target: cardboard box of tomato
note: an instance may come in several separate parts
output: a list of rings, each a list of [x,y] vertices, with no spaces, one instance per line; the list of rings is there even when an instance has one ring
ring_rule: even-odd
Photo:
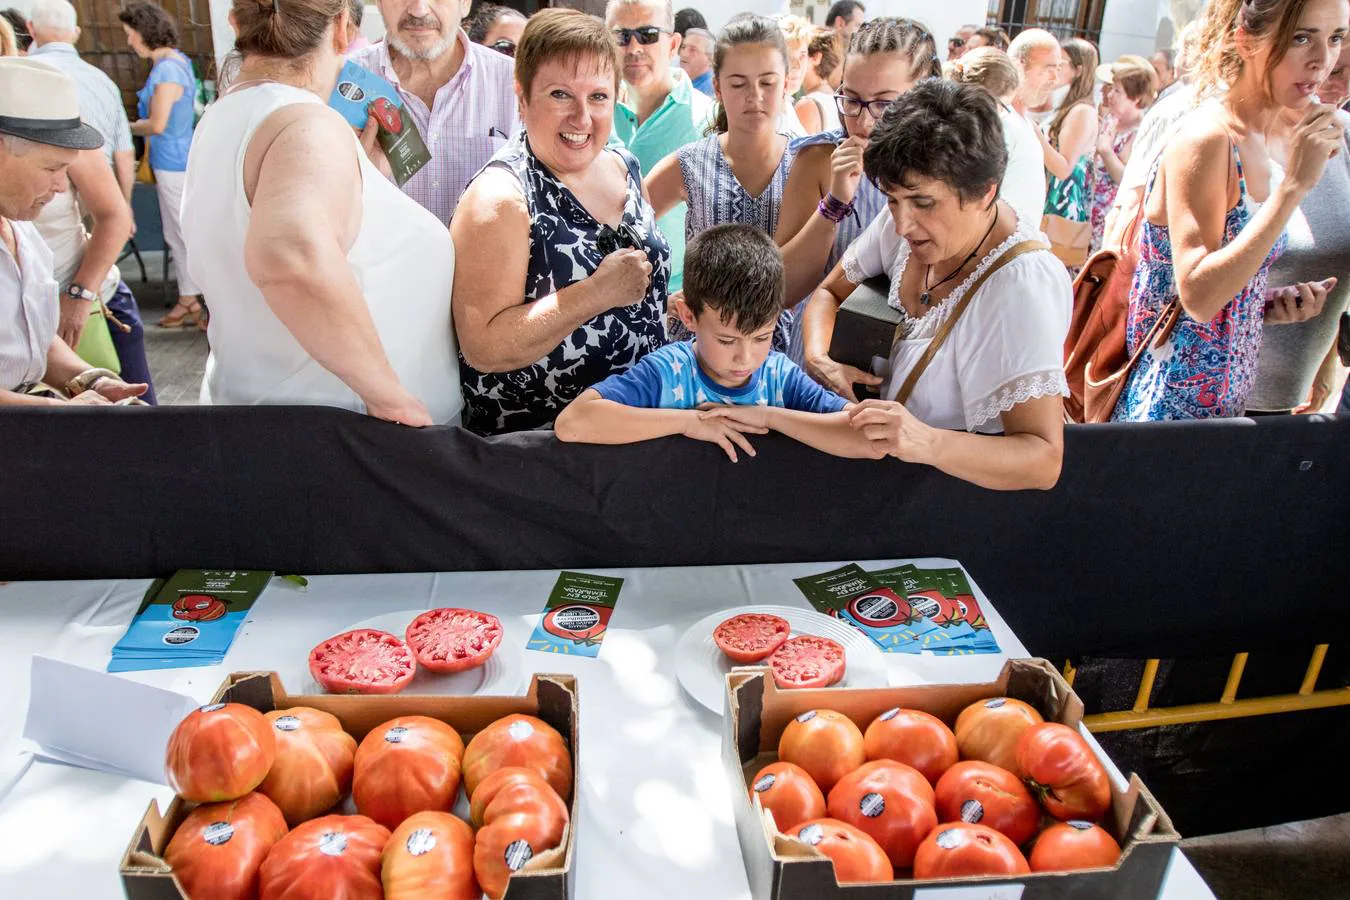
[[[240,703],[264,713],[304,706],[334,715],[357,742],[383,723],[400,716],[426,716],[450,724],[467,741],[485,726],[514,713],[534,716],[553,726],[567,741],[573,763],[574,783],[579,783],[578,726],[579,699],[577,681],[573,675],[536,674],[524,696],[356,695],[290,695],[275,672],[255,672],[231,674],[213,696],[211,704]],[[177,796],[163,814],[152,800],[120,862],[120,873],[127,900],[188,900],[163,855],[176,830],[195,805]],[[567,827],[564,845],[556,850],[536,855],[524,868],[512,875],[503,900],[568,900],[573,894],[573,862],[575,851],[575,828]],[[576,823],[578,791],[574,790],[569,809],[569,820]]]
[[[1076,730],[1083,715],[1083,705],[1054,667],[1044,660],[1008,660],[997,681],[988,683],[869,689],[779,690],[767,668],[739,668],[728,675],[723,758],[734,790],[737,829],[752,894],[758,900],[823,900],[827,898],[922,900],[958,895],[941,891],[950,888],[979,888],[979,893],[960,893],[961,898],[1018,898],[1022,900],[1058,900],[1062,898],[1150,898],[1158,895],[1174,848],[1180,838],[1164,811],[1135,775],[1123,791],[1111,780],[1109,807],[1098,823],[1120,845],[1120,854],[1113,866],[1082,870],[991,876],[914,879],[912,870],[895,867],[895,881],[839,885],[834,862],[802,840],[781,833],[758,799],[757,776],[766,765],[777,761],[781,737],[793,723],[812,720],[811,711],[832,710],[848,718],[862,730],[895,708],[921,711],[950,724],[970,705],[994,698],[1012,698],[1034,707],[1047,723],[1060,723]],[[886,802],[877,794],[862,797],[861,816],[871,816]],[[928,829],[929,841],[942,838],[943,825]],[[780,771],[777,787],[786,783]],[[799,826],[786,829],[795,836]]]

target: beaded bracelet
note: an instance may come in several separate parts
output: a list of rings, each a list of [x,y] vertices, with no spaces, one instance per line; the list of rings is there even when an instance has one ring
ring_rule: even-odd
[[[843,203],[828,192],[818,205],[818,211],[822,217],[836,224],[840,223],[849,215],[855,211],[853,202]]]

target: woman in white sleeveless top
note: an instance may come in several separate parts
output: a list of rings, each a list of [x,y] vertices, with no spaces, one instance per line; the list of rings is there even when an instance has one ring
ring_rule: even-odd
[[[234,0],[232,16],[244,62],[230,93],[210,108],[197,129],[189,159],[183,206],[183,225],[192,277],[212,300],[211,349],[202,390],[202,402],[218,404],[299,404],[336,406],[411,425],[458,422],[462,401],[450,305],[454,268],[453,243],[442,223],[387,181],[363,153],[353,129],[324,102],[334,89],[346,42],[347,0],[319,0],[271,6],[270,0]]]

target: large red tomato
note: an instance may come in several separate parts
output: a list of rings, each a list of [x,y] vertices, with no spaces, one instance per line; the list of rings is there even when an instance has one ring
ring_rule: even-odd
[[[533,769],[547,781],[564,801],[570,800],[573,772],[571,758],[564,738],[557,730],[536,717],[520,714],[512,714],[497,720],[473,736],[464,754],[464,786],[471,799],[480,783],[493,771],[508,766],[517,766]]]
[[[286,824],[280,810],[264,796],[255,792],[234,800],[199,806],[184,819],[166,848],[164,858],[188,896],[196,900],[254,900],[258,895],[259,869],[272,846],[287,833]]]
[[[440,900],[480,900],[481,894],[473,868],[474,834],[468,824],[450,813],[428,811],[409,816],[393,833],[383,851],[381,875],[385,900],[424,900],[431,897]]]
[[[894,880],[894,869],[882,847],[868,834],[846,823],[830,818],[819,818],[802,823],[793,830],[792,834],[832,860],[838,884],[885,882]]]
[[[1027,861],[1016,845],[1002,833],[983,825],[957,822],[941,825],[934,829],[920,846],[915,857],[913,872],[915,879],[1026,874],[1030,871]]]
[[[731,617],[722,622],[714,629],[713,638],[719,649],[734,663],[744,665],[758,662],[768,657],[790,637],[790,624],[784,619],[776,615],[747,613]]]
[[[1017,750],[1017,760],[1020,771],[1049,813],[1059,820],[1080,819],[1098,821],[1111,806],[1111,790],[1109,777],[1084,738],[1074,729],[1058,723],[1042,723],[1027,730],[1020,739]]]
[[[547,784],[535,770],[517,766],[507,766],[493,772],[481,781],[473,793],[470,805],[470,821],[476,827],[483,825],[483,815],[488,805],[501,790],[516,783]]]
[[[905,869],[912,865],[917,847],[938,822],[935,810],[933,789],[921,773],[909,766],[890,760],[881,760],[867,763],[842,778],[829,793],[827,809],[831,817],[847,823],[870,835],[883,849],[894,868]]]
[[[776,686],[782,689],[811,688],[822,688],[835,684],[843,678],[846,667],[846,657],[844,647],[832,639],[811,635],[801,635],[786,641],[768,657],[767,663],[771,668]]]
[[[406,716],[393,719],[373,729],[360,743],[354,758],[353,797],[358,811],[387,828],[395,828],[410,815],[423,811],[449,811],[454,804],[460,783],[464,745],[458,733],[446,723],[423,716]]]
[[[956,721],[955,734],[962,759],[988,762],[1018,774],[1016,760],[1018,740],[1026,729],[1043,721],[1042,715],[1027,703],[1009,697],[999,697],[975,702],[961,712]]]
[[[1098,825],[1079,820],[1052,824],[1038,837],[1029,858],[1030,868],[1034,872],[1063,871],[1114,866],[1120,857],[1121,849],[1113,837]]]
[[[241,703],[206,705],[188,714],[172,733],[166,749],[166,772],[169,785],[184,799],[204,803],[236,799],[253,790],[264,780],[276,756],[276,743],[272,728],[260,712]]]
[[[463,671],[483,665],[495,651],[503,638],[503,629],[497,617],[487,613],[461,608],[440,608],[427,611],[413,619],[406,631],[406,642],[416,656],[418,664],[430,672],[451,673]]]
[[[272,847],[260,869],[260,900],[382,900],[381,857],[390,835],[389,830],[364,816],[331,815],[309,821],[294,829]]]
[[[559,847],[563,839],[568,819],[566,806],[554,790],[543,780],[537,778],[533,781],[515,781],[501,786],[482,812],[483,826],[477,831],[473,859],[475,872],[479,883],[485,893],[494,900],[505,893],[512,873],[518,871],[537,854]]]
[[[258,790],[277,804],[292,827],[326,812],[338,804],[351,788],[356,741],[344,731],[338,719],[329,713],[306,707],[295,707],[266,713],[265,717],[273,729],[277,749],[275,761]]]
[[[799,766],[808,773],[824,793],[828,793],[839,780],[865,762],[863,734],[847,716],[831,710],[810,710],[800,714],[788,723],[781,736],[778,748],[779,759]]]
[[[936,786],[936,807],[940,822],[963,822],[986,825],[1002,833],[1020,847],[1035,833],[1040,821],[1040,810],[1034,798],[1016,775],[991,764],[978,761],[964,761],[956,764],[943,775]]]
[[[959,755],[956,738],[950,729],[938,718],[922,711],[896,708],[883,713],[869,725],[864,735],[864,750],[868,760],[889,759],[909,765],[921,772],[934,786],[944,772],[958,761]]]
[[[826,810],[825,799],[819,787],[807,772],[793,763],[780,761],[765,766],[757,773],[751,784],[751,797],[758,797],[762,807],[772,812],[777,830],[785,833],[802,822],[811,819],[824,817]]]
[[[416,661],[413,653],[406,643],[390,633],[373,629],[357,629],[331,637],[313,648],[309,655],[309,668],[312,675],[325,691],[332,693],[388,694],[400,692],[412,681],[416,670]]]

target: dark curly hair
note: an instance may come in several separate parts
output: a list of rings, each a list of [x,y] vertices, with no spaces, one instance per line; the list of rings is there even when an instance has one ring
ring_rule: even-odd
[[[176,47],[179,41],[179,31],[177,23],[160,6],[141,0],[135,0],[118,13],[118,20],[138,33],[147,47],[152,50],[167,47]]]
[[[697,318],[706,307],[715,310],[723,324],[733,326],[744,334],[749,334],[777,320],[784,304],[785,276],[781,253],[773,241],[759,229],[743,224],[726,224],[705,230],[690,241],[686,250],[684,269],[684,301]]]
[[[517,18],[525,22],[529,18],[524,14],[512,8],[490,3],[477,5],[464,24],[467,35],[472,42],[478,44],[484,44],[488,33],[499,20],[506,17]]]
[[[991,186],[1001,184],[1008,161],[997,104],[984,88],[934,79],[921,82],[892,103],[876,126],[864,155],[864,172],[884,192],[903,186],[908,178],[917,175],[943,181],[965,200],[978,199]]]

